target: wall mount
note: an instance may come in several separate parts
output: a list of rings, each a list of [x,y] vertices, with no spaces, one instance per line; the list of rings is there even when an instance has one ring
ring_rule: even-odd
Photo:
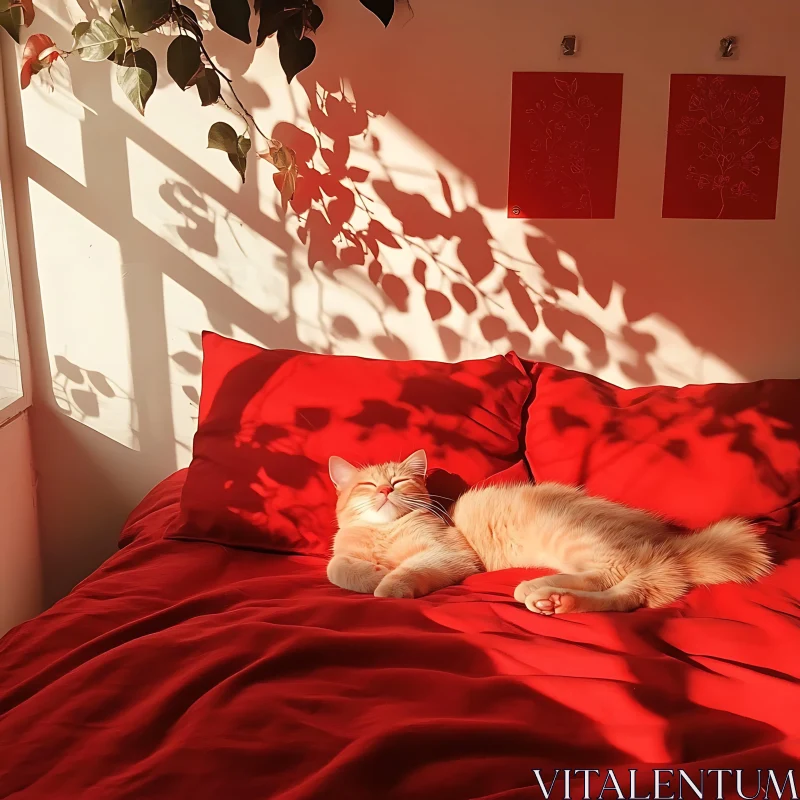
[[[721,38],[720,43],[720,54],[722,58],[732,58],[737,45],[737,39],[734,35]]]
[[[562,38],[561,45],[563,56],[572,56],[576,54],[577,50],[577,37],[574,35],[567,35]]]

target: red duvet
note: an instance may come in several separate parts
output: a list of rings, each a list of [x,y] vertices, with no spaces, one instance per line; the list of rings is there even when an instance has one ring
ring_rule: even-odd
[[[781,782],[800,754],[800,534],[775,531],[766,535],[781,562],[774,574],[756,586],[698,589],[668,609],[548,618],[531,614],[509,596],[522,571],[485,574],[421,600],[384,600],[348,593],[327,584],[323,558],[263,554],[210,544],[162,540],[161,535],[177,511],[181,474],[160,485],[136,512],[123,537],[124,548],[52,609],[0,640],[0,797],[58,800],[104,798],[258,800],[393,798],[543,798],[534,769],[549,787],[555,768],[614,770],[622,778],[630,767],[643,768],[641,796],[653,791],[651,768],[742,769],[746,786],[759,768],[780,770]],[[558,776],[551,797],[564,797],[564,785]],[[573,783],[572,797],[583,797],[582,778]]]

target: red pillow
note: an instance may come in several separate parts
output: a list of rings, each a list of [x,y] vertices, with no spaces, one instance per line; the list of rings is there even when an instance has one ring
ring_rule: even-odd
[[[262,550],[328,555],[335,530],[335,492],[328,476],[328,458],[334,454],[359,464],[401,459],[420,447],[427,450],[430,492],[451,499],[466,488],[514,464],[522,458],[522,412],[532,384],[515,354],[453,364],[417,361],[398,362],[279,350],[271,351],[204,332],[202,382],[198,429],[181,502],[181,517],[168,538],[190,538]]]
[[[547,364],[526,363],[534,384],[526,429],[526,459],[535,480],[583,485],[588,492],[664,515],[677,524],[693,528],[702,527],[727,516],[740,516],[783,524],[788,518],[788,505],[800,499],[800,380],[769,380],[743,384],[692,385],[681,388],[658,386],[624,390],[591,376]]]

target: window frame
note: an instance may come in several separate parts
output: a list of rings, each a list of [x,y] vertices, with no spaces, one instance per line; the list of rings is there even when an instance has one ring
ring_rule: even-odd
[[[0,234],[5,233],[5,250],[7,254],[11,289],[11,298],[13,306],[21,395],[0,409],[0,428],[31,406],[30,389],[30,359],[28,338],[25,317],[22,284],[22,275],[15,212],[15,197],[12,166],[11,165],[4,63],[4,59],[0,56],[0,183],[3,187],[0,191],[0,213],[3,222]],[[3,42],[3,48],[7,47],[8,42]],[[0,260],[0,269],[5,267]]]

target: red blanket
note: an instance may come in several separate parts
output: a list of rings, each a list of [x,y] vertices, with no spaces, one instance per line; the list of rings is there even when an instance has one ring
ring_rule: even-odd
[[[561,768],[590,769],[595,793],[611,768],[627,793],[628,767],[639,768],[640,795],[653,792],[652,767],[682,768],[695,780],[702,769],[742,769],[748,786],[759,768],[773,768],[783,781],[800,754],[800,534],[767,534],[782,564],[757,586],[698,589],[669,609],[547,618],[529,613],[510,597],[523,571],[488,574],[420,600],[381,600],[345,592],[326,582],[324,559],[238,551],[216,545],[161,540],[161,533],[176,512],[181,475],[160,486],[137,511],[124,536],[125,547],[51,610],[10,632],[0,643],[0,797],[67,799],[273,800],[411,798],[543,798],[536,772],[547,790],[556,775],[552,797],[564,797]],[[706,776],[706,797],[716,797],[716,777]],[[582,797],[583,775],[577,775],[571,796]]]

